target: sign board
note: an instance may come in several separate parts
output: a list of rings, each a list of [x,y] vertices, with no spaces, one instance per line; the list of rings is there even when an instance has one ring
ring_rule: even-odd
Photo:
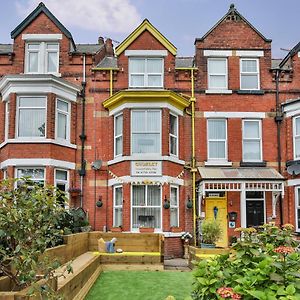
[[[131,164],[131,176],[161,176],[162,174],[162,162],[160,161],[132,161]]]
[[[229,224],[229,228],[235,228],[236,226],[236,222],[234,221],[230,221]]]

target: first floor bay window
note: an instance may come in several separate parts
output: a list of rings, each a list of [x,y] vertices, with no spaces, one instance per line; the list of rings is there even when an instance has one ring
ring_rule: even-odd
[[[133,110],[131,116],[132,118],[131,141],[132,151],[131,149],[132,154],[141,154],[145,153],[150,154],[161,154],[161,110]]]
[[[56,117],[57,124],[56,125],[56,136],[58,139],[65,140],[69,140],[69,136],[70,126],[69,127],[70,121],[70,114],[69,103],[65,101],[58,99],[57,98],[57,103],[56,112],[57,116]]]
[[[45,137],[46,133],[46,97],[40,96],[20,96],[18,99],[18,103],[17,112],[18,116],[17,121],[17,136],[20,138],[36,138]]]
[[[156,185],[133,185],[132,188],[132,229],[143,227],[150,227],[158,229],[161,228],[161,187]]]

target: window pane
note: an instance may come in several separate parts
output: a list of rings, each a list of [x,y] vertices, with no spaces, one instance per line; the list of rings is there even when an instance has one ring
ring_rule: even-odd
[[[241,77],[241,89],[258,89],[258,75],[248,75],[242,74]]]
[[[131,75],[131,86],[140,87],[144,86],[144,75]]]
[[[133,134],[132,137],[132,152],[135,153],[159,153],[160,151],[160,143],[159,138],[160,140],[160,134],[154,134],[143,133],[139,134]]]
[[[19,107],[37,107],[42,108],[46,107],[46,101],[45,97],[20,97],[19,100]]]
[[[298,189],[298,201],[297,206],[300,207],[300,189]],[[298,215],[300,218],[299,212]],[[300,227],[299,226],[299,228],[300,228]]]
[[[295,125],[296,133],[294,134],[299,135],[300,135],[300,118],[296,118],[295,121]]]
[[[246,198],[249,199],[264,199],[264,192],[258,191],[246,191]]]
[[[174,155],[177,155],[177,139],[175,137],[171,136],[170,139],[170,153]]]
[[[178,221],[178,208],[176,208],[172,207],[171,209],[170,207],[170,226],[173,227],[177,227],[179,226]]]
[[[57,101],[57,108],[62,111],[67,112],[68,112],[68,103],[64,101],[58,100]]]
[[[226,120],[208,120],[208,135],[209,139],[226,139]]]
[[[44,137],[45,135],[45,109],[19,109],[19,137]]]
[[[121,135],[120,137],[116,138],[115,146],[115,148],[116,146],[115,155],[119,155],[122,154],[123,150],[122,147],[123,149],[123,140]]]
[[[38,72],[38,52],[29,52],[28,55],[28,72]]]
[[[242,72],[257,72],[257,61],[255,60],[242,60]]]
[[[132,205],[137,206],[142,206],[146,205],[145,192],[145,186],[133,186],[132,189]]]
[[[209,87],[212,88],[226,88],[226,76],[224,75],[210,75]]]
[[[209,64],[209,74],[226,74],[226,61],[225,59],[223,60],[208,60]]]
[[[146,112],[144,111],[132,111],[132,131],[135,132],[142,132],[146,130],[145,124]]]
[[[59,113],[58,114],[58,118],[57,123],[58,121],[57,128],[57,136],[58,138],[67,139],[67,116],[65,114]]]
[[[18,178],[25,177],[30,177],[32,181],[33,180],[43,181],[44,179],[44,169],[36,168],[28,168],[24,169],[18,169],[17,172],[17,176]]]
[[[244,138],[260,138],[259,127],[259,122],[249,121],[244,121]]]
[[[148,86],[154,86],[152,87],[162,86],[162,76],[160,75],[148,75]]]
[[[158,111],[148,111],[147,114],[147,131],[150,132],[160,132],[160,112]]]
[[[114,223],[114,227],[117,227],[122,226],[122,208],[115,208]]]
[[[243,158],[246,160],[259,160],[261,159],[260,154],[260,141],[244,141],[243,154]]]
[[[217,159],[225,159],[225,142],[221,141],[210,141],[209,144],[209,158],[212,159],[212,158]]]
[[[131,73],[145,73],[145,60],[143,59],[130,59],[130,69]]]
[[[177,206],[178,204],[178,198],[177,200],[178,194],[178,189],[176,188],[172,188],[171,186],[171,190],[170,205],[173,206]]]
[[[147,62],[147,72],[150,73],[162,73],[162,59],[148,59]]]
[[[48,52],[47,64],[48,68],[47,72],[52,73],[57,72],[58,68],[58,56],[56,52]]]
[[[123,203],[122,188],[123,187],[117,187],[119,188],[115,188],[115,206],[121,206]]]
[[[170,133],[177,136],[177,117],[174,117],[176,116],[170,114]]]
[[[50,50],[58,50],[59,46],[58,44],[48,43],[47,45],[47,49]]]
[[[295,138],[295,157],[298,158],[300,157],[300,137],[296,137],[298,138]]]
[[[123,126],[123,115],[120,115],[116,117],[115,120],[116,124],[115,125],[115,136],[121,135],[122,134]]]
[[[161,220],[160,222],[161,214],[161,208],[153,208],[149,207],[139,208],[133,207],[132,210],[132,227],[134,228],[145,227],[160,228],[161,226]]]
[[[28,49],[31,50],[39,50],[40,45],[38,44],[28,44]]]
[[[58,180],[62,180],[67,181],[67,171],[60,170],[56,170],[56,179]]]
[[[147,205],[150,206],[160,206],[161,201],[160,196],[160,186],[155,186],[149,185],[147,189]]]

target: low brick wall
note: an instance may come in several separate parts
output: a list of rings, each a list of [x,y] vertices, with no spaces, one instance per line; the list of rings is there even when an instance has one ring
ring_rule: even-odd
[[[183,247],[183,243],[181,237],[169,237],[165,238],[165,259],[175,258],[179,258],[183,257],[184,252]]]

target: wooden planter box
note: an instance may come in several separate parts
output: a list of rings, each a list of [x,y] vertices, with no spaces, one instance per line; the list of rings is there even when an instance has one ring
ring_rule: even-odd
[[[154,232],[154,228],[150,227],[140,227],[139,229],[140,233],[153,233]]]

